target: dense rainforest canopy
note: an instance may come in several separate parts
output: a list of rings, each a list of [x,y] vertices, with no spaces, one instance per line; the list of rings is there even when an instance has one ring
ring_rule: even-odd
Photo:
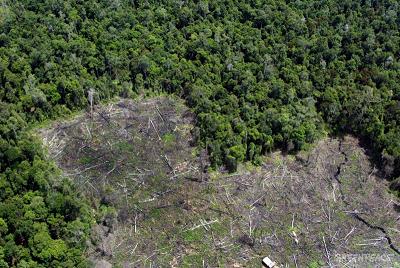
[[[282,149],[290,152],[302,149],[326,133],[352,133],[364,139],[382,161],[382,168],[388,178],[394,179],[400,175],[400,3],[395,0],[296,0],[224,0],[218,1],[64,0],[23,0],[15,1],[3,0],[0,7],[0,267],[74,267],[86,265],[82,255],[91,220],[88,208],[82,203],[69,182],[62,179],[56,167],[47,161],[39,143],[27,133],[27,128],[38,122],[63,115],[86,107],[88,90],[94,88],[96,101],[108,99],[115,96],[132,97],[157,93],[173,93],[184,98],[197,115],[197,126],[194,133],[199,145],[207,149],[214,167],[224,165],[233,171],[239,161],[251,161],[257,164],[263,154],[274,149]]]

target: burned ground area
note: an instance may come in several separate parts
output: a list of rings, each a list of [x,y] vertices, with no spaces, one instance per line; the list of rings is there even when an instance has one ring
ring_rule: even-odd
[[[400,247],[399,205],[395,197],[389,194],[387,182],[379,178],[379,173],[355,138],[347,137],[342,139],[326,138],[315,144],[313,149],[294,156],[276,152],[265,156],[262,166],[240,165],[236,173],[209,170],[207,152],[193,146],[191,131],[195,120],[193,115],[180,99],[159,97],[139,101],[121,100],[111,104],[95,106],[93,112],[88,112],[69,121],[56,123],[39,131],[50,156],[90,201],[95,212],[96,220],[86,254],[96,267],[166,267],[259,267],[263,257],[267,256],[281,266],[299,267],[329,265],[342,267],[357,260],[357,254],[370,254],[367,256],[388,256],[378,267],[393,267]]]

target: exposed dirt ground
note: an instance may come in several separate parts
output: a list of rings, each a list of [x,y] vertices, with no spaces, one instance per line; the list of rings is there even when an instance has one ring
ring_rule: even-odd
[[[316,267],[329,265],[333,267],[364,267],[361,261],[367,261],[375,267],[393,267],[399,262],[400,236],[400,209],[398,201],[387,192],[387,183],[382,180],[355,138],[325,139],[319,142],[308,152],[303,152],[295,157],[274,153],[265,157],[265,163],[261,167],[241,166],[237,173],[209,172],[207,154],[192,147],[190,131],[193,126],[194,117],[180,100],[161,97],[138,102],[124,100],[102,107],[96,107],[92,116],[85,114],[67,122],[56,123],[49,128],[40,130],[40,134],[49,151],[50,157],[56,161],[66,176],[70,177],[91,201],[98,214],[98,223],[93,229],[93,237],[86,254],[100,267],[101,260],[119,267],[260,267],[262,258],[267,256],[283,267]]]

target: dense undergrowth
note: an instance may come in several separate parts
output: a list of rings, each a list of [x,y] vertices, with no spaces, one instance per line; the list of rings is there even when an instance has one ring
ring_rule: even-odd
[[[371,148],[380,155],[383,170],[390,179],[400,175],[400,39],[399,34],[400,4],[395,0],[332,1],[283,1],[275,0],[243,1],[90,1],[71,0],[65,1],[3,1],[0,7],[0,161],[0,234],[0,266],[36,267],[40,265],[51,267],[85,265],[81,255],[90,220],[86,207],[80,203],[70,184],[62,179],[54,166],[46,161],[39,143],[27,134],[26,127],[49,118],[54,118],[87,106],[87,91],[93,87],[96,101],[108,99],[114,96],[132,97],[153,92],[173,93],[186,99],[197,115],[197,127],[194,132],[200,145],[207,148],[214,166],[225,165],[233,171],[240,160],[258,162],[261,155],[276,148],[293,151],[302,149],[327,131],[334,133],[350,132],[368,140]]]

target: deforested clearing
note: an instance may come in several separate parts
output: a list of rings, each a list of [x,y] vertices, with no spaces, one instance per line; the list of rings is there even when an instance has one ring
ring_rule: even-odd
[[[196,118],[180,99],[169,97],[157,97],[140,101],[121,99],[111,104],[95,106],[93,111],[79,115],[69,121],[55,122],[49,127],[38,130],[51,160],[55,161],[62,170],[64,176],[70,178],[96,211],[96,219],[86,253],[89,259],[96,265],[114,264],[118,267],[253,267],[261,265],[261,261],[266,255],[280,266],[344,265],[353,259],[351,254],[361,253],[389,257],[380,262],[379,267],[390,267],[394,265],[400,249],[400,212],[399,205],[388,192],[388,182],[383,180],[356,138],[349,136],[341,138],[325,138],[313,145],[312,149],[290,156],[277,151],[266,155],[260,166],[241,164],[236,173],[228,173],[222,168],[215,172],[209,168],[209,153],[194,146],[192,131]]]

